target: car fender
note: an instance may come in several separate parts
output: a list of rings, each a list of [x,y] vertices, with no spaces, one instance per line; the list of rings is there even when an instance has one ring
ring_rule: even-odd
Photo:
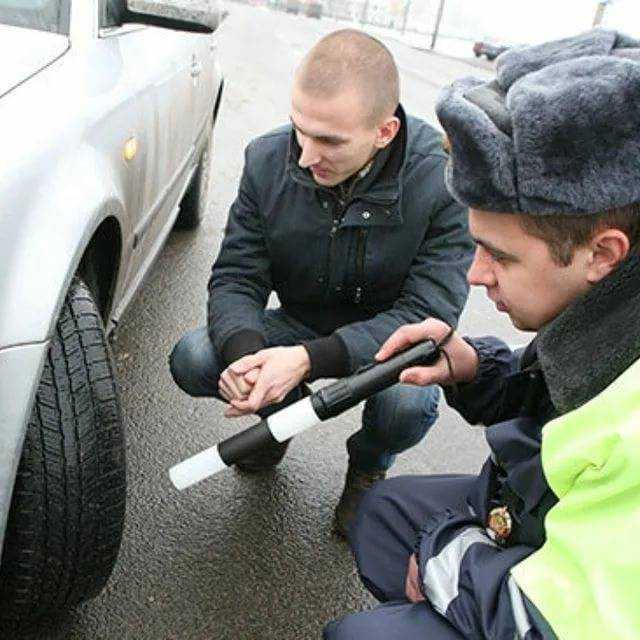
[[[116,218],[124,237],[131,236],[128,219],[125,215],[122,196],[122,187],[116,183],[116,176],[106,161],[87,146],[74,150],[73,156],[61,160],[35,192],[25,191],[19,209],[14,215],[18,224],[6,225],[5,233],[11,232],[11,242],[3,242],[3,269],[0,275],[0,347],[44,342],[51,336],[67,290],[89,243],[99,225],[108,217]],[[80,176],[82,181],[70,180],[68,176]],[[124,250],[121,259],[126,259]]]

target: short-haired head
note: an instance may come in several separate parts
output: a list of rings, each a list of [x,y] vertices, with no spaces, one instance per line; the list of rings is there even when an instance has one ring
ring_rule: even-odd
[[[382,119],[393,116],[399,104],[400,88],[399,73],[392,55],[385,45],[375,38],[361,31],[353,29],[344,29],[332,33],[321,39],[308,53],[296,71],[295,82],[300,89],[307,94],[321,98],[332,98],[342,92],[354,89],[360,94],[366,117],[370,125],[377,125]]]

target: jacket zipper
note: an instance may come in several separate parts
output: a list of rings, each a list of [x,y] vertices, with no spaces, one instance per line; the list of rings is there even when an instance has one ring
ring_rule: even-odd
[[[332,226],[329,233],[329,245],[327,254],[326,267],[327,296],[329,295],[331,288],[331,266],[333,262],[335,247],[335,239],[341,220],[342,215],[344,208],[344,203],[339,200],[339,208],[336,215],[332,218]]]
[[[349,187],[347,193],[342,193],[343,197],[338,198],[339,207],[336,213],[333,217],[332,227],[329,234],[330,238],[326,269],[328,289],[327,290],[327,295],[329,295],[331,283],[331,266],[334,260],[335,244],[335,237],[350,202],[357,182],[360,179],[356,177]]]
[[[358,304],[361,302],[364,279],[364,265],[365,251],[366,229],[360,228],[358,231],[356,258],[356,286],[354,298],[354,303]]]

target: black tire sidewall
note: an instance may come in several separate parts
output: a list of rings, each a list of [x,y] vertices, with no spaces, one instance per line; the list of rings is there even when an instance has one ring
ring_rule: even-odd
[[[66,297],[48,352],[27,431],[13,495],[0,567],[0,618],[27,622],[45,614],[57,613],[99,593],[111,575],[120,547],[124,523],[126,491],[126,471],[124,427],[113,363],[100,314],[90,291],[82,281],[75,278]]]

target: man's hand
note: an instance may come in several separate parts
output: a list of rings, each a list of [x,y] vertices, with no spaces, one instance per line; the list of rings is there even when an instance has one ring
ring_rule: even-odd
[[[455,382],[470,382],[476,378],[478,365],[478,357],[475,350],[464,340],[454,333],[443,348],[448,354],[453,372],[453,376],[443,355],[433,366],[425,367],[412,367],[403,371],[400,376],[400,382],[425,386],[433,384],[449,385]],[[437,344],[449,333],[450,327],[442,321],[431,318],[420,323],[405,325],[392,334],[375,356],[377,361],[383,361],[398,352],[402,351],[415,344],[431,337]]]
[[[251,391],[259,374],[259,369],[254,369],[249,371],[243,375],[235,373],[232,369],[233,364],[221,374],[219,381],[219,393],[228,403],[233,399],[239,400],[246,399]]]
[[[405,593],[408,600],[413,603],[425,601],[425,598],[421,591],[419,573],[416,554],[412,554],[409,560],[405,584]]]
[[[253,355],[245,356],[231,365],[227,370],[234,376],[244,377],[245,382],[253,383],[248,396],[243,398],[234,397],[230,399],[230,406],[225,412],[225,416],[234,417],[256,413],[260,409],[271,404],[276,404],[282,401],[288,393],[305,379],[310,370],[310,360],[306,350],[302,345],[293,347],[278,347],[265,349]]]

